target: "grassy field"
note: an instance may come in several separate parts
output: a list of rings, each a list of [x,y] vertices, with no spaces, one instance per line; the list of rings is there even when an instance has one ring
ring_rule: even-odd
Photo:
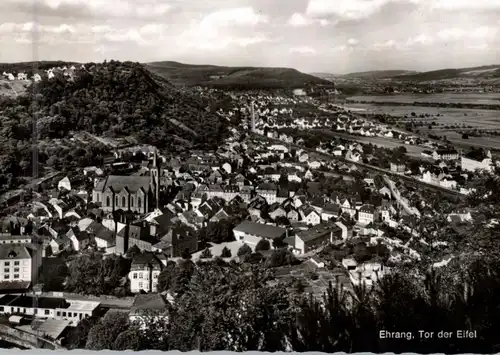
[[[440,94],[412,94],[390,95],[362,96],[352,96],[347,98],[347,100],[371,102],[384,102],[407,103],[421,102],[444,103],[460,103],[469,104],[496,105],[500,104],[500,93],[442,93]]]
[[[460,125],[471,126],[474,128],[483,129],[500,130],[500,112],[493,110],[467,109],[449,108],[420,107],[410,106],[378,106],[375,104],[350,104],[343,106],[347,109],[351,109],[353,112],[364,113],[387,114],[392,116],[401,117],[407,116],[410,120],[423,121],[427,123],[435,122],[441,126]],[[417,116],[429,114],[429,117],[421,118]],[[413,111],[417,117],[410,117]],[[400,122],[404,122],[403,118]]]

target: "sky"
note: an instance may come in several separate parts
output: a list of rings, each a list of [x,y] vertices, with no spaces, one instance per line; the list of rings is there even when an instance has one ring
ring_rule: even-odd
[[[0,0],[0,62],[13,62],[39,60],[57,60],[81,62],[98,62],[111,59],[144,62],[171,60],[192,64],[205,64],[239,66],[292,67],[304,72],[343,73],[374,70],[414,70],[418,71],[500,64],[500,23],[500,0]]]

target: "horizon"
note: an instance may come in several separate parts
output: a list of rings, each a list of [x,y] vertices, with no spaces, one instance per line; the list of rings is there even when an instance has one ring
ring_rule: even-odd
[[[496,0],[366,0],[265,0],[234,0],[230,3],[220,0],[208,0],[201,3],[193,0],[41,0],[34,6],[32,0],[3,0],[0,6],[0,40],[2,47],[10,50],[0,52],[0,61],[5,63],[39,61],[91,62],[100,62],[111,59],[144,63],[163,61],[175,61],[187,64],[198,62],[201,56],[207,65],[293,68],[305,73],[330,73],[336,75],[370,71],[403,70],[422,72],[445,69],[486,66],[500,56],[500,1]]]

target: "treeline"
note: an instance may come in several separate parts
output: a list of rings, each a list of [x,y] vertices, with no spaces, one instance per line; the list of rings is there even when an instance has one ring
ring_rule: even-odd
[[[500,294],[499,262],[474,262],[466,271],[456,274],[457,278],[453,284],[437,273],[428,273],[426,277],[417,277],[406,269],[385,278],[372,290],[360,287],[349,293],[331,285],[322,299],[314,298],[306,293],[298,294],[299,282],[268,283],[273,279],[273,272],[254,265],[226,263],[219,259],[194,266],[191,261],[183,261],[192,265],[177,273],[175,282],[177,293],[176,303],[167,306],[164,311],[145,313],[141,319],[146,328],[141,328],[139,323],[131,322],[126,314],[109,312],[102,320],[88,319],[81,322],[64,341],[69,348],[131,350],[272,351],[370,352],[465,353],[492,353],[498,351],[497,329],[500,325],[498,298]],[[394,339],[380,337],[381,331],[413,334],[409,339]],[[476,338],[457,339],[457,330],[475,331]],[[439,331],[452,332],[449,339],[438,338]],[[420,331],[433,332],[433,337],[420,337]]]

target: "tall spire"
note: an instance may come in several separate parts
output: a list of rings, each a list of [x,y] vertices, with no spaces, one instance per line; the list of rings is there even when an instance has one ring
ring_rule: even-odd
[[[255,114],[254,107],[254,103],[252,100],[251,105],[251,131],[254,132],[255,132]]]

